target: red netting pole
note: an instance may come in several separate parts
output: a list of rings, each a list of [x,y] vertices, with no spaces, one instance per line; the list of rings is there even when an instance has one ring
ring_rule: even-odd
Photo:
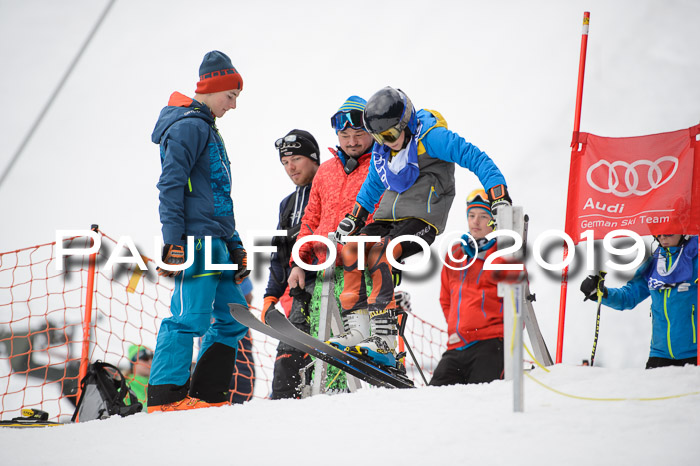
[[[398,351],[401,352],[405,351],[404,339],[403,335],[401,338],[398,338]],[[400,329],[402,322],[405,317],[405,315],[403,314],[398,316],[398,323]]]
[[[81,359],[79,371],[77,396],[76,400],[80,400],[81,394],[81,382],[86,375],[89,362],[90,336],[90,329],[92,318],[92,309],[94,290],[94,283],[96,272],[96,261],[97,251],[89,256],[89,261],[87,282],[86,297],[83,322],[82,321],[83,333]],[[98,225],[92,225],[91,229],[98,233]]]
[[[584,12],[583,23],[577,91],[575,112],[574,129],[571,142],[572,152],[578,145],[578,137],[580,129],[581,111],[587,47],[588,34],[590,18],[590,12]],[[556,355],[555,363],[561,363],[562,361],[564,330],[567,291],[568,283],[568,265],[562,271],[561,282],[559,316]],[[569,254],[568,247],[564,242],[563,251],[563,256],[565,260]]]

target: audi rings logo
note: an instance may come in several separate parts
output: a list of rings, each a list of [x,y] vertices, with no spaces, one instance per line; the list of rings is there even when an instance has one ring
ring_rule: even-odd
[[[678,168],[679,162],[678,158],[671,156],[664,156],[655,161],[643,160],[638,160],[632,163],[621,161],[609,162],[605,160],[598,161],[589,168],[586,175],[587,182],[592,188],[602,193],[610,193],[620,197],[626,197],[632,195],[643,196],[668,182],[675,174]],[[672,170],[668,170],[669,166],[665,165],[667,172],[662,171],[661,164],[673,164]]]

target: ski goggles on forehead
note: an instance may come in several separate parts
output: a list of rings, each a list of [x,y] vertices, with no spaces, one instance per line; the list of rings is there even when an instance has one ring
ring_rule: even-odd
[[[490,202],[486,193],[484,189],[476,189],[467,196],[466,209],[468,215],[472,209],[482,209],[490,215],[492,216]]]
[[[473,191],[467,196],[467,204],[480,200],[486,202],[488,202],[488,197],[484,189],[477,189]]]
[[[350,110],[346,111],[338,112],[331,117],[331,125],[336,132],[346,129],[348,126],[353,129],[359,129],[364,130],[363,121],[363,114],[362,110]]]
[[[289,135],[282,138],[277,139],[275,142],[275,148],[279,150],[287,148],[301,148],[301,139],[296,135]]]

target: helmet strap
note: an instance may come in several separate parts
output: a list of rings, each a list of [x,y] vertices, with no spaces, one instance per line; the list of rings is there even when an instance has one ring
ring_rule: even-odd
[[[407,126],[404,130],[404,139],[403,144],[401,148],[401,150],[405,149],[409,144],[413,136],[413,135]]]

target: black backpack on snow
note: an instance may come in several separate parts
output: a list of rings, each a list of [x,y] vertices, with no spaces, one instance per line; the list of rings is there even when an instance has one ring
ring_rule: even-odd
[[[81,395],[71,420],[73,422],[83,422],[98,419],[104,419],[113,415],[127,416],[142,411],[143,407],[135,395],[128,387],[121,371],[116,366],[98,360],[94,363],[89,364],[87,372],[81,383]],[[126,404],[126,399],[130,400],[130,404]]]

